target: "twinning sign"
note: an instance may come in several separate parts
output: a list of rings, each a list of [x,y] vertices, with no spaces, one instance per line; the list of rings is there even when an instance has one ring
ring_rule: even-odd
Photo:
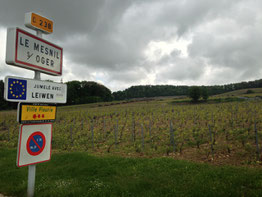
[[[5,79],[5,87],[4,96],[5,100],[13,102],[21,102],[42,103],[66,103],[67,93],[67,86],[66,84],[37,80],[23,78],[7,76]]]

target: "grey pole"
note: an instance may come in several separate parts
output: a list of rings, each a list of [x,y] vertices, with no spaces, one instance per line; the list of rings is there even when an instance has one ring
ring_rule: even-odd
[[[29,197],[33,197],[34,195],[35,179],[36,166],[35,164],[33,165],[29,165],[28,168],[28,181],[27,196]]]
[[[39,80],[41,80],[40,73],[42,72],[38,71],[35,71],[35,74],[34,79]],[[42,32],[39,30],[37,30],[36,33],[38,37],[42,38]]]
[[[29,165],[28,168],[28,180],[27,195],[28,197],[32,197],[34,196],[35,180],[36,168],[36,164],[32,164],[34,165]],[[39,80],[41,79],[40,74],[42,72],[38,71],[35,71],[34,79]],[[42,32],[38,30],[36,32],[38,37],[42,38]]]

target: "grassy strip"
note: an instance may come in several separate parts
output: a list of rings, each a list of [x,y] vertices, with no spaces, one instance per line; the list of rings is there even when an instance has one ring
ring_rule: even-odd
[[[168,158],[149,159],[139,158],[100,157],[91,156],[86,153],[80,152],[64,153],[53,154],[51,161],[46,163],[38,164],[36,170],[36,188],[35,195],[38,196],[125,196],[262,196],[262,169],[251,168],[227,167],[218,167],[205,164],[199,164],[183,161],[178,161]],[[16,150],[12,149],[6,149],[0,148],[0,193],[16,196],[26,196],[27,178],[27,167],[18,168],[15,166]]]

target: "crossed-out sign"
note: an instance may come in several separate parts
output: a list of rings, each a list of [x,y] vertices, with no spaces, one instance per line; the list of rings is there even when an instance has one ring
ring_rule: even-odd
[[[22,125],[20,126],[19,139],[18,149],[17,156],[17,166],[20,167],[34,164],[43,162],[48,161],[51,159],[51,150],[52,128],[52,123],[46,123],[42,124],[30,124]]]

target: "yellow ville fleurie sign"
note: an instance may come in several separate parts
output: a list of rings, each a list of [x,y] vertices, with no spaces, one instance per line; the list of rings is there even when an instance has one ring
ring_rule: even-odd
[[[19,123],[23,124],[30,123],[39,123],[44,122],[42,123],[49,122],[54,122],[56,118],[56,106],[54,105],[38,105],[34,104],[20,103],[19,110]]]

